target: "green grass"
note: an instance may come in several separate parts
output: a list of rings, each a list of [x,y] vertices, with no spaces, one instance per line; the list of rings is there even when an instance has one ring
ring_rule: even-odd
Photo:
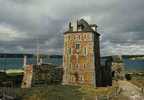
[[[22,97],[22,100],[81,100],[81,99],[84,94],[81,92],[79,90],[80,87],[76,86],[70,86],[54,85],[50,85],[52,86],[39,87],[35,87],[28,89],[23,89],[23,93],[17,92],[19,94],[16,94],[20,97]]]
[[[17,94],[18,97],[22,98],[22,100],[82,100],[82,98],[85,98],[85,100],[94,100],[95,96],[99,95],[103,96],[105,95],[109,95],[114,91],[114,87],[93,88],[88,86],[78,86],[62,85],[48,85],[50,86],[37,87],[33,87],[29,89],[18,89],[16,94]]]
[[[19,73],[17,74],[22,73],[25,71],[22,69],[10,69],[5,71],[7,72],[5,73],[9,74],[14,73]]]

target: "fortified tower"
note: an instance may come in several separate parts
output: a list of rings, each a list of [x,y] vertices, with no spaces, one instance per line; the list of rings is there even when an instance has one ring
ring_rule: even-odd
[[[64,73],[63,78],[63,84],[76,85],[88,85],[96,87],[101,85],[101,80],[102,74],[101,76],[100,59],[100,53],[99,42],[99,38],[100,34],[97,31],[97,25],[95,24],[88,24],[84,19],[80,19],[80,20],[74,22],[70,22],[69,25],[69,30],[64,33],[64,50],[63,55],[64,53],[63,60]]]

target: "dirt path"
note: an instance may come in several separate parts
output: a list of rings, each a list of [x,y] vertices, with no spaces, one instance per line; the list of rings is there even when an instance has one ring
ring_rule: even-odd
[[[118,81],[119,86],[122,90],[121,94],[128,97],[129,99],[130,100],[144,100],[144,94],[142,94],[140,88],[139,88],[135,85],[127,81]]]

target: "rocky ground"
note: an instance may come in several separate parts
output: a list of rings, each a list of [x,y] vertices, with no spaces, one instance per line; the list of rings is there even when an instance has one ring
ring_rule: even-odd
[[[121,93],[122,95],[127,97],[129,100],[144,100],[144,95],[141,90],[140,88],[139,88],[135,85],[127,81],[118,81],[119,86],[121,89]]]

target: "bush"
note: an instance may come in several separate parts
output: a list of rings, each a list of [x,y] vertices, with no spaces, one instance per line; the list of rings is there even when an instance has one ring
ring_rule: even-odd
[[[130,74],[126,74],[125,77],[127,80],[131,80],[131,75]]]

